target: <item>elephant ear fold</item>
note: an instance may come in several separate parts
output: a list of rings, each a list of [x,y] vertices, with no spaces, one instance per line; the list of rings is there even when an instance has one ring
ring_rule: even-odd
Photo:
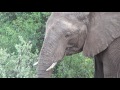
[[[100,13],[95,13],[91,14],[91,16],[90,23],[88,27],[87,37],[83,48],[83,52],[85,56],[89,57],[93,57],[107,48],[112,42],[114,40],[120,36],[120,13],[118,12],[103,12],[105,13],[101,12],[102,13],[98,12]]]

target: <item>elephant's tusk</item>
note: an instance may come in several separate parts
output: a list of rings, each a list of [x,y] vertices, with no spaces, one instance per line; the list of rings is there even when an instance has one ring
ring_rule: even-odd
[[[46,71],[50,71],[52,69],[56,66],[57,62],[53,63],[47,70],[46,68]]]
[[[34,66],[38,65],[38,62],[36,62],[32,65]]]

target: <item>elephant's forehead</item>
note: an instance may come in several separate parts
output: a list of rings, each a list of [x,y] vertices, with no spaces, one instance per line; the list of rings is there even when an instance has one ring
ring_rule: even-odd
[[[60,29],[60,28],[64,30],[68,30],[66,29],[72,30],[76,30],[78,28],[76,24],[74,22],[66,20],[67,19],[60,19],[56,20],[49,25],[48,24],[47,30],[53,30],[54,27],[54,30],[58,28]]]
[[[77,26],[73,23],[69,21],[65,20],[63,20],[60,22],[69,28],[69,29],[73,30],[77,29]]]

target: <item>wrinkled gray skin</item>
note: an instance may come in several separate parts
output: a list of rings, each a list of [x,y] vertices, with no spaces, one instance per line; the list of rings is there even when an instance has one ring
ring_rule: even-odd
[[[66,55],[71,55],[83,51],[84,55],[88,57],[91,57],[95,59],[95,78],[106,78],[113,77],[115,78],[120,77],[120,29],[120,12],[54,12],[49,18],[46,25],[46,30],[44,42],[41,50],[39,59],[38,68],[38,77],[41,78],[47,78],[51,77],[52,71],[54,69],[47,71],[46,71],[53,63],[58,62]]]

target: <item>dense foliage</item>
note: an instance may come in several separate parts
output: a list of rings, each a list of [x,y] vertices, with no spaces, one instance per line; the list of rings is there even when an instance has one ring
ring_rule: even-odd
[[[24,78],[35,77],[36,75],[36,67],[32,65],[34,64],[32,63],[35,63],[37,59],[38,55],[37,54],[37,50],[35,54],[31,53],[31,50],[32,46],[31,42],[25,42],[21,36],[19,36],[19,39],[20,43],[15,45],[15,47],[17,54],[13,53],[15,52],[11,53],[7,53],[7,49],[2,49],[1,47],[0,52],[0,78]]]
[[[65,57],[59,64],[56,68],[55,68],[53,77],[61,78],[65,77],[63,78],[92,78],[94,73],[94,69],[93,62],[92,60],[83,56],[81,52],[80,54],[73,55],[68,57]]]
[[[0,15],[0,38],[1,36],[0,43],[0,47],[5,48],[7,48],[9,52],[16,52],[14,45],[14,44],[19,43],[18,37],[19,35],[23,37],[24,37],[25,41],[31,41],[32,45],[33,45],[32,49],[32,53],[33,52],[37,49],[41,47],[44,36],[45,25],[45,21],[46,21],[49,14],[50,13],[40,12],[41,13],[37,12],[15,12],[17,13],[13,12],[1,12]]]
[[[37,58],[42,45],[44,39],[45,25],[47,19],[50,14],[50,12],[0,12],[0,39],[0,78],[6,77],[9,78],[28,78],[28,77],[32,78],[36,77],[36,66],[32,65],[36,62],[37,62]],[[79,77],[84,78],[89,78],[93,77],[93,73],[94,69],[93,66],[93,62],[91,59],[87,58],[86,58],[81,54],[78,54],[67,57],[66,57],[58,64],[54,70],[54,72],[53,77],[60,78],[64,77],[65,78],[75,78]]]

